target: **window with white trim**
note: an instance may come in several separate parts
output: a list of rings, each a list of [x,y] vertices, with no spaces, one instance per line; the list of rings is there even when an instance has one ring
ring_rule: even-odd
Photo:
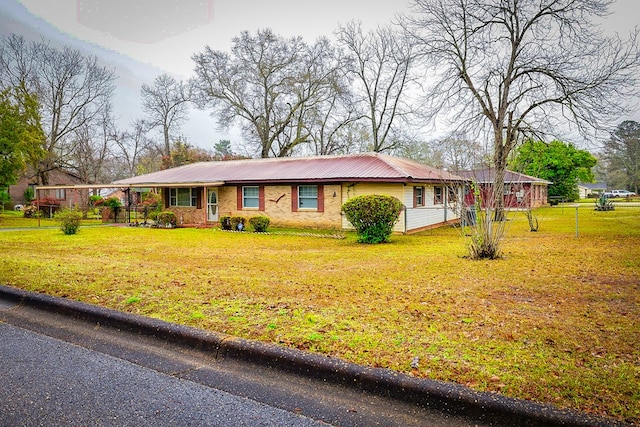
[[[258,186],[243,186],[242,189],[242,198],[243,208],[260,208],[259,200],[260,192]]]
[[[315,185],[299,185],[298,188],[298,209],[318,209],[318,187]]]
[[[414,195],[414,207],[420,207],[425,205],[424,200],[424,187],[420,186],[416,186],[418,187],[413,187]]]
[[[66,198],[66,189],[55,189],[55,199],[60,200],[65,200]]]
[[[186,187],[184,188],[169,188],[169,205],[179,207],[197,207],[197,188],[190,188]]]
[[[443,204],[444,201],[443,196],[443,187],[439,186],[435,186],[434,189],[434,204]]]

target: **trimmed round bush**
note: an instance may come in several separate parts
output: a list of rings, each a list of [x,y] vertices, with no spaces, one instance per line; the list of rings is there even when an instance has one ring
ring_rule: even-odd
[[[251,225],[255,232],[266,232],[268,227],[270,223],[270,218],[269,218],[265,216],[255,216],[248,219],[250,225]]]
[[[230,219],[231,229],[234,231],[242,231],[245,227],[246,220],[244,217],[240,216],[231,216]]]
[[[222,230],[232,230],[231,220],[231,216],[229,215],[224,215],[219,218],[220,226]]]
[[[76,234],[81,222],[83,215],[81,211],[67,208],[59,212],[55,215],[55,219],[60,222],[61,229],[65,235],[71,235]]]
[[[342,209],[346,216],[348,221],[353,225],[357,232],[359,242],[372,244],[388,242],[394,227],[404,206],[401,201],[394,197],[386,195],[363,195],[354,197],[343,204]]]

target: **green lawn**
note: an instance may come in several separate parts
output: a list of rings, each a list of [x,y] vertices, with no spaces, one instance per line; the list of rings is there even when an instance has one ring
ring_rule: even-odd
[[[130,227],[83,227],[77,235],[66,236],[56,229],[0,231],[0,282],[25,289],[52,294],[184,324],[339,357],[356,363],[389,368],[417,376],[462,383],[474,388],[610,416],[630,422],[640,423],[640,207],[626,207],[607,212],[597,212],[587,205],[578,210],[579,235],[576,239],[576,209],[568,206],[539,209],[540,232],[530,233],[523,213],[512,213],[508,221],[503,260],[476,261],[465,258],[467,239],[457,228],[442,228],[411,236],[394,236],[389,244],[370,246],[356,243],[352,233],[342,240],[278,234],[229,233],[211,229],[154,229]],[[413,357],[419,357],[419,369],[411,369]],[[9,219],[0,216],[0,228]]]
[[[60,224],[54,219],[42,217],[40,219],[36,218],[24,218],[22,211],[16,211],[6,210],[0,214],[0,229],[5,228],[27,228],[50,227],[58,227]],[[90,215],[88,219],[83,220],[83,225],[99,225],[103,223],[98,219],[96,215]]]

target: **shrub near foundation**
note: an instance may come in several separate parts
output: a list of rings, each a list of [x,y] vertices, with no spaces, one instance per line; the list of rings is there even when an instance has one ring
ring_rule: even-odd
[[[219,217],[220,228],[223,230],[231,230],[231,216],[227,215],[226,215]]]
[[[220,217],[219,221],[220,223],[220,227],[222,230],[233,231],[241,231],[245,228],[246,219],[241,216],[235,216],[225,215]]]
[[[177,218],[174,212],[170,211],[161,211],[156,217],[156,223],[158,227],[165,228],[172,228],[176,227],[177,223]]]
[[[342,210],[345,214],[349,222],[353,225],[357,232],[358,236],[358,241],[362,243],[379,243],[388,242],[394,227],[404,206],[401,201],[394,197],[386,195],[363,195],[352,198],[343,204]]]
[[[231,229],[235,231],[241,231],[243,230],[245,226],[246,220],[244,217],[240,216],[232,216],[230,219]]]
[[[255,216],[257,217],[252,217],[248,220],[250,225],[251,225],[255,232],[266,232],[270,223],[270,218],[269,218],[265,216]]]

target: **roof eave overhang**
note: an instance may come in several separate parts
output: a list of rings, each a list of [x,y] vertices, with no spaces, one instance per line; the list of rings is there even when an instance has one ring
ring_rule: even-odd
[[[83,184],[75,185],[71,184],[65,185],[57,185],[35,186],[36,190],[70,189],[89,189],[112,188],[151,188],[174,187],[217,187],[222,186],[226,183],[222,181],[209,181],[205,182],[191,182],[169,183],[148,182],[130,183],[93,184]]]
[[[174,187],[219,187],[225,185],[225,181],[194,181],[192,182],[158,182],[148,183],[144,182],[138,183],[134,183],[123,185],[116,185],[117,187],[120,186],[132,188],[136,188],[140,187],[145,188],[151,188]]]
[[[403,184],[412,183],[465,183],[471,181],[466,179],[452,179],[430,178],[376,178],[355,177],[351,178],[318,178],[314,179],[308,178],[301,179],[255,180],[230,180],[225,182],[226,185],[239,185],[292,184],[328,184],[351,183],[399,183]]]

